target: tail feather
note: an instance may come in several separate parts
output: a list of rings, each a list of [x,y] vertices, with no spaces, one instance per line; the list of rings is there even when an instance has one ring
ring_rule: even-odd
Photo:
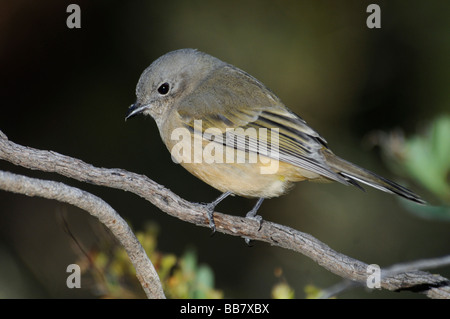
[[[367,170],[345,160],[338,157],[330,152],[324,152],[325,158],[328,165],[339,174],[345,178],[352,184],[360,188],[363,188],[357,183],[359,182],[383,191],[386,192],[395,194],[412,201],[422,204],[426,203],[417,195],[408,189],[398,184]]]

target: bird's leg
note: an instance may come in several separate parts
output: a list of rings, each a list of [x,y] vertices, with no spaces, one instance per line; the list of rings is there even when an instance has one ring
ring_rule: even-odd
[[[214,234],[216,229],[215,223],[214,220],[214,211],[216,206],[223,200],[227,197],[232,194],[230,191],[227,191],[219,196],[217,199],[210,203],[206,204],[207,214],[209,222],[209,225],[212,230],[212,234]]]
[[[253,219],[259,222],[260,223],[260,227],[258,228],[261,228],[261,225],[263,220],[261,216],[257,215],[256,214],[259,209],[261,205],[264,200],[264,198],[259,198],[255,206],[246,214],[246,218]]]
[[[260,197],[262,198],[259,198],[255,206],[246,214],[246,218],[253,219],[251,220],[255,220],[259,223],[259,227],[258,230],[260,230],[263,222],[262,216],[258,215],[256,215],[261,205],[264,200],[264,198]],[[246,245],[250,245],[250,238],[246,237],[245,238],[245,242],[248,244]]]

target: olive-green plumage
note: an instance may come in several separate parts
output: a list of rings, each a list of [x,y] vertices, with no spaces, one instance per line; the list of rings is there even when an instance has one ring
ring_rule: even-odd
[[[260,134],[253,136],[242,136],[247,129],[277,129],[277,141],[270,135],[266,145],[277,142],[277,152],[260,154],[262,158],[266,157],[278,161],[278,170],[272,174],[261,174],[260,169],[264,161],[260,160],[255,163],[180,163],[190,172],[212,186],[224,192],[249,197],[267,198],[279,196],[286,192],[293,182],[304,180],[336,181],[344,184],[357,186],[361,183],[395,194],[419,203],[424,203],[416,194],[397,184],[342,159],[333,154],[327,146],[327,142],[300,117],[288,109],[276,95],[255,78],[243,71],[214,57],[192,49],[182,49],[165,54],[150,65],[142,74],[136,89],[137,101],[128,111],[127,118],[140,113],[150,115],[155,119],[163,141],[170,151],[176,145],[171,133],[178,128],[186,128],[192,133],[192,141],[185,141],[187,148],[195,138],[196,132],[204,145],[216,139],[208,138],[207,130],[213,128],[224,135],[222,142],[225,148],[239,149],[238,145],[224,142],[227,130],[241,128],[233,131],[234,137],[245,139],[247,147],[253,145],[256,153],[262,139]],[[195,131],[195,123],[198,119],[202,121],[201,132]]]

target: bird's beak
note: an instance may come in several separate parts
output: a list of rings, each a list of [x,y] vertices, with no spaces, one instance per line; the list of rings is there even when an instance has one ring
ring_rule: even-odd
[[[136,104],[132,104],[127,111],[125,118],[125,121],[130,118],[136,115],[141,114],[144,110],[148,108],[148,105],[142,105],[138,103],[134,103]]]

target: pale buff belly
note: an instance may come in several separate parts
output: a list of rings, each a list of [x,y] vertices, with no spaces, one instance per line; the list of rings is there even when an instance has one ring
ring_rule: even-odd
[[[253,153],[239,151],[224,146],[216,147],[209,142],[202,141],[201,147],[194,149],[193,140],[191,144],[179,143],[171,143],[170,147],[168,146],[174,160],[179,163],[191,173],[211,186],[223,192],[228,191],[240,196],[247,197],[259,197],[268,198],[280,196],[289,190],[293,182],[321,178],[318,174],[307,171],[287,163],[277,161],[277,160]]]

